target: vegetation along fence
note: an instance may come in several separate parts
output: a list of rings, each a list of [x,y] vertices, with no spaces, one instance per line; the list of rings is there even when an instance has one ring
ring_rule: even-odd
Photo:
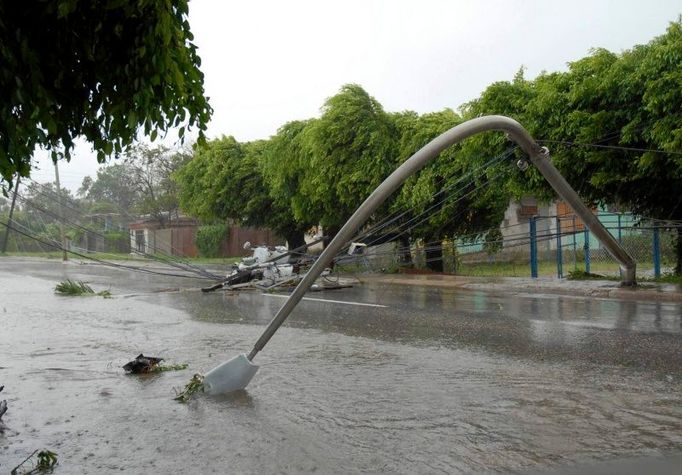
[[[504,227],[494,233],[498,239],[486,239],[486,235],[491,236],[491,232],[435,242],[425,242],[421,240],[410,240],[410,248],[401,247],[395,242],[369,248],[352,262],[356,269],[389,272],[398,271],[419,273],[442,269],[443,273],[477,276],[555,277],[562,278],[585,273],[602,275],[608,277],[619,277],[619,266],[592,234],[575,215],[557,216],[535,216],[513,226]],[[681,223],[644,219],[628,214],[599,212],[599,219],[637,263],[637,273],[639,277],[654,278],[672,272],[676,264],[675,245]],[[344,265],[349,265],[349,259],[343,258]]]

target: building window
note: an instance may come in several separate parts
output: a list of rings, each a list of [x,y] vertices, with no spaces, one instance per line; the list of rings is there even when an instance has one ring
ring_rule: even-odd
[[[528,219],[534,216],[538,215],[538,208],[536,199],[532,197],[525,197],[521,199],[519,204],[518,217],[520,219]]]

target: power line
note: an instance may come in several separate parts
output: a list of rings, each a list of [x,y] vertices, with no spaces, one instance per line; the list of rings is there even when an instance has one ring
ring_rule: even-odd
[[[153,260],[186,270],[191,272],[189,268],[193,269],[197,273],[220,281],[222,277],[211,273],[202,267],[198,266],[171,254],[166,253],[164,250],[154,245],[145,245],[150,248],[155,252],[152,254],[135,250],[133,252]],[[30,178],[28,179],[39,187],[42,187],[45,191],[35,188],[36,192],[44,196],[49,197],[57,193],[51,189],[50,184],[41,184]],[[110,237],[84,227],[76,223],[70,222],[74,226],[80,228],[85,231],[101,237],[106,240]],[[65,207],[81,217],[85,216],[84,211],[68,205],[64,205]],[[115,203],[110,203],[117,207],[120,213],[124,214],[131,219],[135,218]],[[50,212],[37,206],[37,205],[29,203],[30,205],[46,214],[50,215]],[[173,246],[168,243],[171,250],[177,250]],[[27,200],[24,196],[23,200]]]
[[[97,262],[102,265],[117,268],[157,275],[208,280],[216,280],[212,278],[198,275],[192,275],[160,272],[138,267],[115,263],[79,253],[70,249],[66,249],[61,245],[43,240],[27,232],[22,231],[18,229],[11,224],[1,221],[0,224],[19,234],[27,237],[39,243],[61,251],[65,251],[69,253],[87,260],[91,260]],[[24,225],[19,225],[27,229]]]
[[[670,151],[655,149],[632,147],[587,143],[582,143],[566,141],[548,140],[538,140],[538,143],[559,144],[573,146],[591,147],[596,148],[641,152],[647,152],[667,154],[678,155],[682,155],[682,151]]]

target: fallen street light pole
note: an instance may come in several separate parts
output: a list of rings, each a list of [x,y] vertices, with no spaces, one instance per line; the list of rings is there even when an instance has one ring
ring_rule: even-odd
[[[266,328],[248,355],[241,354],[209,371],[204,378],[204,391],[210,394],[224,393],[245,388],[258,370],[258,366],[253,364],[253,359],[265,346],[322,272],[377,208],[409,177],[421,169],[445,149],[462,140],[485,131],[503,131],[520,146],[554,189],[573,209],[589,229],[591,229],[621,266],[623,285],[635,285],[635,262],[592,213],[549,160],[548,150],[538,145],[526,130],[515,120],[502,116],[485,116],[470,120],[456,126],[437,137],[414,154],[384,180],[356,210],[314,263]]]

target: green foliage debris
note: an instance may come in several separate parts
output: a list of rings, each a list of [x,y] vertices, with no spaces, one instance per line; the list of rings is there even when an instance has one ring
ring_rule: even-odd
[[[75,281],[68,279],[65,281],[63,281],[57,284],[55,288],[55,292],[62,295],[74,295],[95,294],[94,290],[88,285],[82,281]]]
[[[205,225],[198,228],[196,235],[196,244],[200,254],[203,257],[219,257],[221,245],[224,239],[228,237],[229,230],[227,225],[223,223],[217,224]]]
[[[189,365],[186,363],[180,363],[182,364],[168,365],[157,365],[153,367],[152,372],[160,372],[175,371],[179,371],[187,369]]]
[[[11,475],[25,475],[51,472],[57,464],[58,462],[57,454],[47,449],[40,451],[36,450],[32,453],[11,471]],[[19,471],[26,463],[32,460],[35,455],[36,459],[33,463],[33,468],[26,471]]]
[[[185,387],[184,390],[177,394],[174,399],[180,402],[185,403],[189,402],[192,396],[196,393],[203,390],[203,381],[204,377],[200,374],[195,374]]]
[[[37,464],[36,468],[40,471],[47,471],[52,469],[56,465],[58,460],[56,453],[46,449],[41,451],[37,455]]]
[[[97,295],[106,298],[111,298],[111,291],[106,290],[96,293],[89,285],[82,281],[75,281],[68,279],[57,284],[55,288],[55,293],[62,295],[74,296],[89,295]]]

